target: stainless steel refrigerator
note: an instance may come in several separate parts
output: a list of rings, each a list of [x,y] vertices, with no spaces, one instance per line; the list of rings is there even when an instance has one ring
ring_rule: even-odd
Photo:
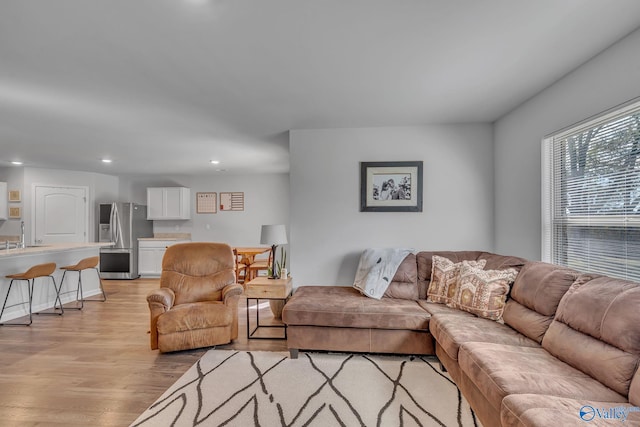
[[[138,238],[153,236],[153,222],[147,219],[146,206],[133,203],[114,202],[109,204],[98,204],[98,242],[113,242],[113,246],[100,248],[100,277],[106,279],[134,279],[139,277],[138,270]]]

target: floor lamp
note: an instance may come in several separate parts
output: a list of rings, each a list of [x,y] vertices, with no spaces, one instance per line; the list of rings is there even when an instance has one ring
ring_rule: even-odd
[[[287,243],[286,229],[284,225],[262,225],[261,234],[261,244],[267,244],[271,246],[272,265],[270,279],[275,279],[279,277],[276,274],[276,249],[278,245],[285,244]]]

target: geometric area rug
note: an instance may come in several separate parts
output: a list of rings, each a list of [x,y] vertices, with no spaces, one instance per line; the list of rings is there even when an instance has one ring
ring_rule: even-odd
[[[320,427],[343,426],[437,426],[476,427],[480,426],[469,406],[447,374],[440,371],[437,361],[434,357],[301,352],[298,359],[291,359],[285,352],[237,351],[211,349],[130,426],[263,426],[305,426]]]

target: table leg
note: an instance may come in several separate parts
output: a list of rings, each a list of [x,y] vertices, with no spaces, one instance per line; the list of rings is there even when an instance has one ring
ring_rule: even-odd
[[[287,338],[287,329],[285,324],[279,325],[260,325],[259,314],[260,306],[259,302],[261,298],[247,298],[247,308],[246,312],[247,328],[247,339],[270,339],[281,340]],[[282,328],[284,332],[284,337],[263,337],[253,336],[260,327],[267,328]],[[250,324],[250,303],[251,299],[255,301],[256,313],[256,326],[252,331]],[[269,300],[281,300],[283,299],[266,298],[262,299]]]

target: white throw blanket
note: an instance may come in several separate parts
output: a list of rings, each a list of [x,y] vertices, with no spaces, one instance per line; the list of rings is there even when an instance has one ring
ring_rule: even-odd
[[[353,286],[366,296],[377,299],[381,299],[387,288],[391,282],[398,268],[406,256],[414,252],[412,249],[400,248],[374,248],[366,249],[361,255]]]

